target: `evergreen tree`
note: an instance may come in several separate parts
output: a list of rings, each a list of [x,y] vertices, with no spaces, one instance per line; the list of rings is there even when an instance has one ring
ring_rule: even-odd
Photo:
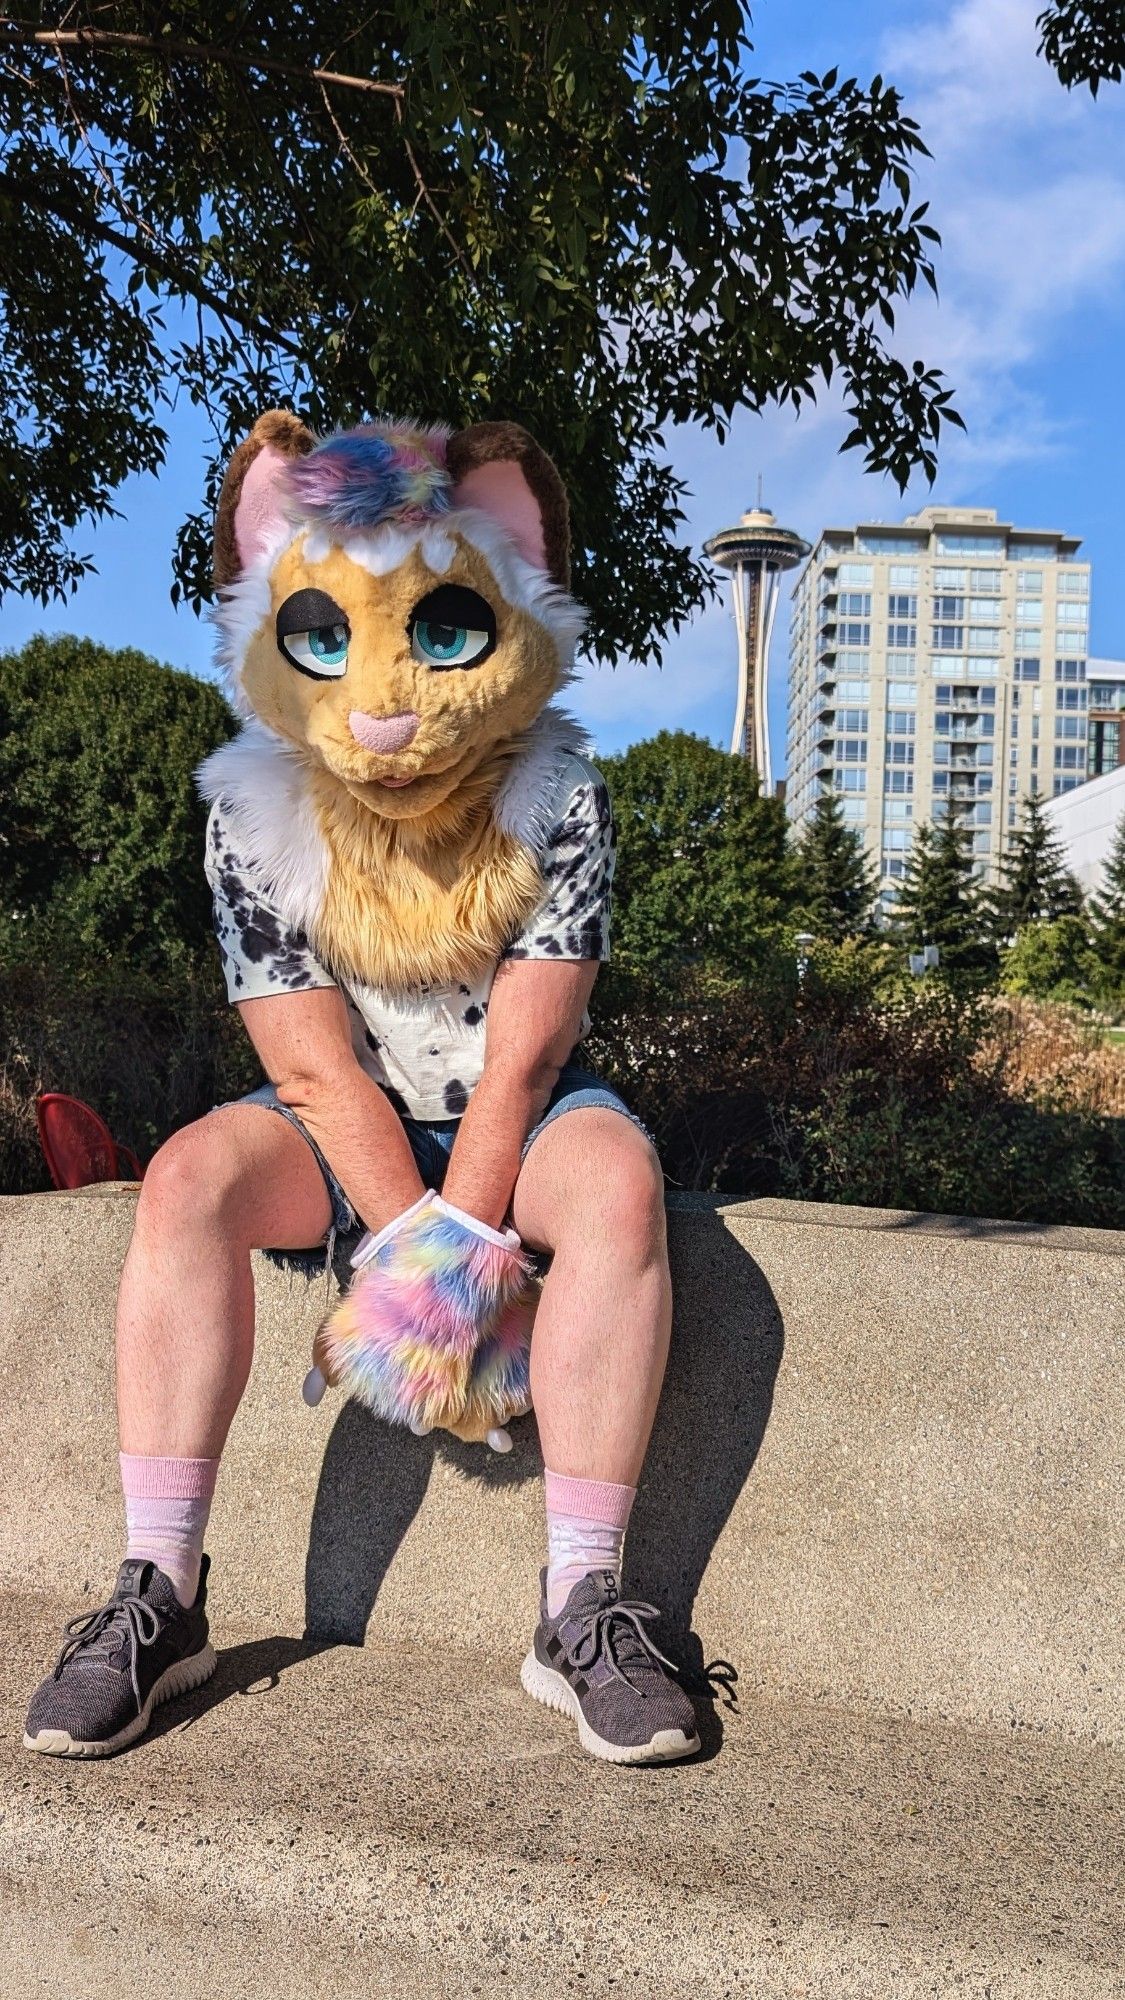
[[[614,941],[622,963],[661,975],[689,965],[709,966],[739,978],[775,946],[793,907],[793,866],[782,803],[762,792],[757,772],[745,761],[685,732],[663,732],[617,756],[599,760],[612,796],[619,843],[614,902]]]
[[[997,941],[1009,941],[1030,921],[1052,921],[1063,916],[1081,914],[1082,898],[1078,883],[1065,867],[1062,845],[1046,818],[1042,796],[1033,792],[1024,801],[1021,823],[1012,838],[1000,864],[999,881],[986,900]]]
[[[922,824],[916,829],[894,918],[894,928],[905,948],[918,951],[926,943],[939,947],[941,965],[947,972],[981,974],[991,967],[993,956],[986,937],[980,894],[974,873],[971,836],[962,816],[951,808],[936,824]]]
[[[799,911],[816,936],[836,942],[867,933],[871,930],[877,889],[873,870],[866,856],[861,834],[845,825],[841,797],[834,791],[825,791],[818,797],[813,815],[796,846]]]
[[[1125,1004],[1125,811],[1122,812],[1100,890],[1089,902],[1089,941],[1107,997]]]

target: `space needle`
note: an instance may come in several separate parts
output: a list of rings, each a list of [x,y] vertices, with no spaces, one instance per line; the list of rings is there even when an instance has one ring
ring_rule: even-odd
[[[811,546],[794,532],[779,526],[773,513],[761,504],[760,489],[757,506],[743,514],[737,525],[719,532],[704,543],[704,552],[715,564],[731,573],[734,614],[739,646],[738,698],[730,754],[743,756],[757,768],[764,793],[772,790],[768,725],[767,688],[769,649],[777,608],[781,574],[806,560]]]

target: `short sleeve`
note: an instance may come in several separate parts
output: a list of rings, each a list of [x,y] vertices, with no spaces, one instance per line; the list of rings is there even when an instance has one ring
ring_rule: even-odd
[[[234,1003],[265,996],[334,986],[336,982],[315,957],[304,932],[288,924],[256,885],[252,870],[241,853],[221,798],[212,806],[206,837],[205,871],[213,896],[213,920],[230,1001]]]
[[[525,959],[607,960],[609,956],[610,904],[616,845],[611,803],[604,779],[593,766],[573,759],[576,781],[566,796],[539,856],[546,894],[538,910],[504,954],[506,958]]]

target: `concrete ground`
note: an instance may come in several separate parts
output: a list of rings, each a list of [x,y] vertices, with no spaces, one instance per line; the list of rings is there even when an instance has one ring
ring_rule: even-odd
[[[517,1682],[532,1617],[541,1520],[532,1425],[505,1463],[394,1436],[347,1407],[305,1412],[297,1393],[326,1281],[260,1266],[259,1360],[227,1462],[215,1520],[217,1677],[162,1715],[152,1738],[110,1764],[73,1765],[28,1757],[18,1743],[27,1691],[52,1658],[62,1618],[99,1601],[117,1558],[109,1324],[130,1199],[102,1194],[0,1202],[0,1354],[9,1392],[0,1415],[0,1713],[0,1999],[98,2000],[146,1982],[167,2000],[379,1996],[641,1994],[656,2000],[829,2000],[1105,2000],[1125,1994],[1121,1660],[1125,1239],[1101,1232],[1027,1230],[773,1203],[680,1205],[672,1219],[678,1306],[673,1365],[630,1554],[635,1586],[662,1599],[667,1635],[694,1675],[719,1656],[737,1667],[736,1709],[699,1695],[705,1754],[695,1764],[649,1772],[611,1770],[581,1756],[568,1723],[530,1703]]]

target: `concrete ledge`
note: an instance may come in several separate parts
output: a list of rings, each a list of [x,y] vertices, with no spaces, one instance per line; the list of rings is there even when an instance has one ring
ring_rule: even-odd
[[[671,1217],[677,1312],[671,1372],[630,1542],[631,1585],[671,1612],[675,1645],[699,1662],[721,1655],[738,1667],[744,1693],[1108,1739],[1121,1731],[1122,1625],[1125,1237],[1109,1232],[1036,1230],[772,1202],[674,1202]],[[213,1518],[216,1623],[274,1633],[450,1645],[518,1658],[532,1618],[542,1519],[533,1424],[507,1462],[396,1434],[332,1398],[311,1414],[298,1394],[327,1282],[258,1260],[259,1346],[252,1385],[236,1425]],[[49,1591],[73,1610],[99,1598],[119,1556],[120,1520],[113,1431],[112,1314],[134,1196],[99,1191],[0,1201],[0,1335],[6,1393],[0,1424],[0,1591]]]

